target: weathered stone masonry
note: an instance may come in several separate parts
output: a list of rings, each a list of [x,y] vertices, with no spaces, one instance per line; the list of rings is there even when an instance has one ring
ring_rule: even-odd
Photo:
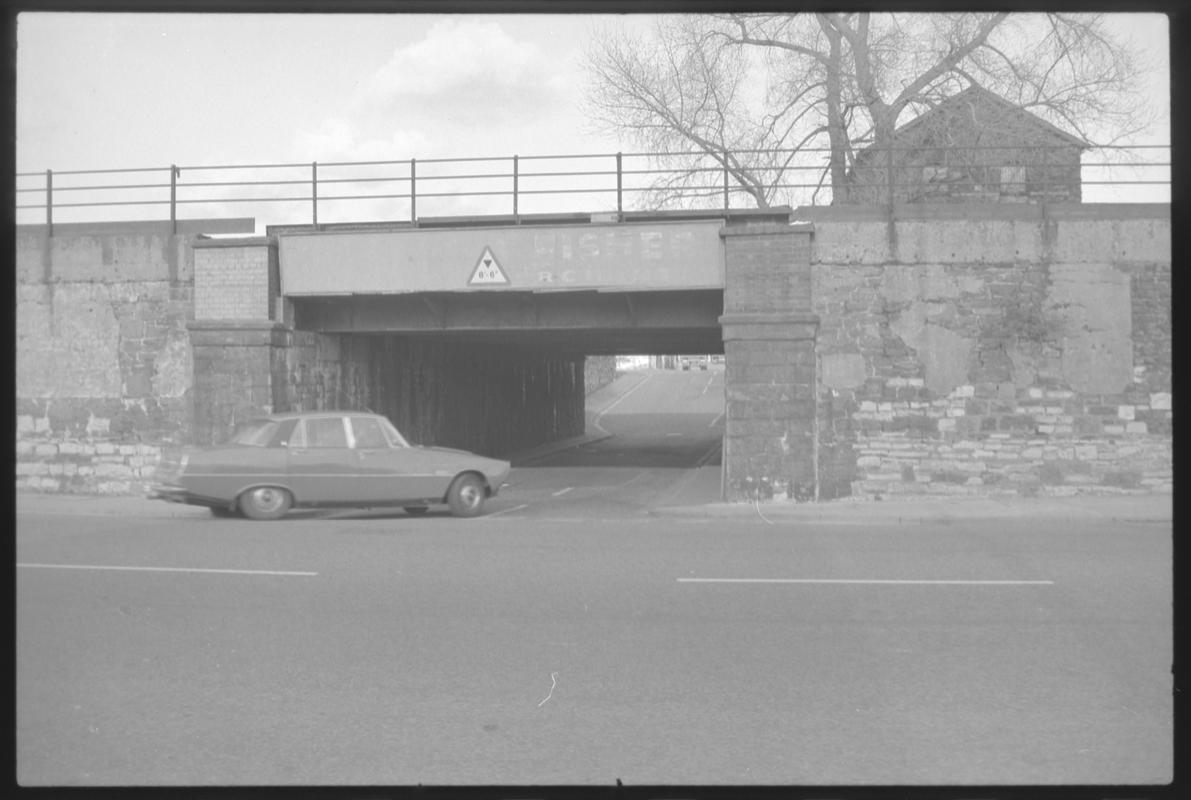
[[[133,492],[154,471],[162,446],[190,439],[193,367],[187,326],[192,310],[192,264],[189,245],[193,232],[176,233],[167,224],[130,231],[103,226],[60,225],[52,237],[41,227],[21,228],[17,235],[16,270],[16,474],[18,487],[47,491]]]
[[[1171,491],[1170,226],[1169,206],[918,206],[914,207],[799,209],[809,224],[731,224],[724,230],[726,285],[722,326],[728,363],[724,484],[729,500],[928,494]],[[393,336],[329,335],[293,329],[293,305],[280,298],[275,246],[269,238],[222,240],[196,237],[198,230],[150,224],[138,226],[56,226],[53,238],[40,228],[20,229],[17,241],[17,486],[41,491],[139,492],[151,476],[163,446],[220,439],[242,418],[267,410],[368,407],[391,416],[414,440],[500,454],[583,431],[583,356],[508,354],[482,345]]]
[[[820,317],[819,458],[821,496],[885,497],[900,494],[1039,494],[1171,490],[1170,277],[1169,206],[940,207],[898,207],[892,220],[878,209],[799,209],[815,225],[814,299]]]

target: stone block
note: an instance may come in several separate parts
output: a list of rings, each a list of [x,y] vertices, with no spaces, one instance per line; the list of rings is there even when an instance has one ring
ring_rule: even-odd
[[[1126,434],[1145,434],[1148,430],[1148,425],[1144,422],[1128,422],[1126,425]]]
[[[1122,405],[1117,407],[1117,416],[1119,419],[1131,421],[1135,419],[1135,415],[1136,411],[1134,406],[1130,405]]]
[[[1155,410],[1172,410],[1172,397],[1170,393],[1162,393],[1151,393],[1150,398],[1150,407]]]
[[[132,469],[126,465],[121,463],[101,463],[96,465],[95,470],[95,474],[99,477],[118,477],[129,476],[133,474]]]

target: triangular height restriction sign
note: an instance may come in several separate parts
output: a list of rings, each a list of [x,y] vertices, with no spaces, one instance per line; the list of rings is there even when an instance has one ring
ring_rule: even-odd
[[[495,257],[490,247],[486,246],[475,266],[468,282],[468,286],[485,285],[509,285],[509,278]]]

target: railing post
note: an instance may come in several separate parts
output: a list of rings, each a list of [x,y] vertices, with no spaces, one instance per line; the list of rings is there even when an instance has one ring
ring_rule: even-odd
[[[53,208],[52,201],[53,189],[52,170],[46,169],[46,213],[47,235],[53,237]]]
[[[519,223],[519,209],[518,202],[519,180],[519,173],[518,164],[519,160],[517,155],[513,155],[512,159],[513,161],[513,213],[515,221]]]
[[[728,159],[729,155],[727,150],[725,150],[724,157],[724,209],[729,210],[729,170]]]
[[[410,195],[411,205],[410,220],[412,225],[416,225],[417,221],[416,206],[416,158],[410,158]]]
[[[176,199],[176,195],[177,185],[176,180],[180,172],[177,166],[172,164],[170,169],[171,173],[170,180],[170,217],[172,234],[177,235]]]
[[[312,194],[313,216],[313,225],[318,226],[318,205],[317,182],[317,161],[312,162]]]
[[[617,203],[618,221],[623,213],[622,192],[623,185],[622,178],[622,153],[618,152],[616,155],[616,173],[617,195]]]

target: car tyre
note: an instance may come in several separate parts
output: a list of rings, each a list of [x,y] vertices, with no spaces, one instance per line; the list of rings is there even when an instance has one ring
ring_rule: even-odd
[[[258,487],[245,492],[240,496],[238,504],[245,517],[255,520],[276,520],[284,516],[289,510],[292,504],[292,495],[287,490],[276,487]]]
[[[238,508],[225,506],[212,506],[209,509],[212,516],[218,518],[233,518],[238,516],[239,512]]]
[[[411,516],[419,516],[425,514],[428,510],[428,506],[417,505],[419,506],[405,506],[404,509],[405,513]]]
[[[447,493],[447,501],[453,515],[463,517],[472,517],[481,513],[486,495],[486,491],[482,481],[476,474],[468,473],[459,476],[453,481]]]

